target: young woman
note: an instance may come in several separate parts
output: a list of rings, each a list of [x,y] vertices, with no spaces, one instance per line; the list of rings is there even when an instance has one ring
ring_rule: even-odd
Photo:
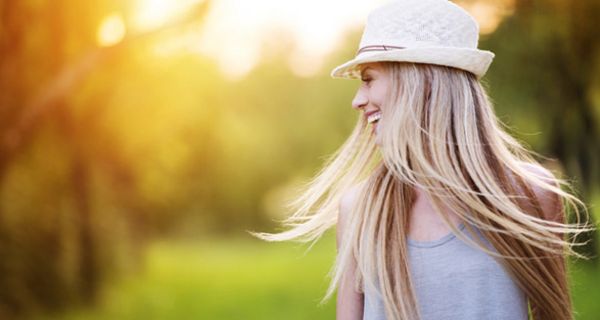
[[[279,234],[254,233],[259,237],[272,241],[295,239],[314,241],[337,222],[338,256],[331,272],[332,281],[324,301],[331,297],[337,288],[337,319],[572,319],[572,311],[565,262],[565,255],[577,255],[571,247],[577,244],[567,238],[589,229],[584,223],[566,224],[565,214],[570,207],[578,219],[581,201],[563,189],[569,185],[540,165],[529,152],[504,131],[480,82],[494,56],[491,52],[477,49],[478,25],[468,13],[447,0],[403,0],[391,2],[369,14],[357,57],[332,71],[334,77],[361,78],[362,82],[351,105],[362,114],[351,136],[293,203],[296,212],[284,222],[292,228]]]

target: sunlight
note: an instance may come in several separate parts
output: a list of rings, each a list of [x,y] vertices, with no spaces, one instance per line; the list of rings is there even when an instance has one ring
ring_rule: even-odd
[[[311,77],[333,67],[325,64],[325,58],[336,50],[348,39],[349,31],[360,32],[369,12],[387,1],[383,0],[366,1],[362,0],[254,0],[213,0],[209,11],[200,28],[182,35],[180,39],[168,45],[161,43],[159,55],[166,55],[187,50],[211,57],[215,60],[226,77],[233,79],[241,79],[259,63],[275,54],[282,52],[287,59],[291,72],[300,77]],[[138,0],[139,9],[134,19],[136,28],[144,30],[159,27],[167,21],[183,13],[186,9],[202,0]],[[456,2],[470,12],[480,24],[481,34],[487,34],[493,32],[506,15],[510,14],[515,0],[505,0],[496,2],[486,1],[456,0]]]
[[[480,34],[489,34],[494,32],[505,17],[512,14],[515,6],[514,0],[494,1],[495,2],[483,1],[475,2],[462,0],[456,3],[461,6],[473,16],[480,25]]]
[[[304,77],[312,76],[320,71],[323,66],[323,58],[338,48],[345,39],[345,33],[360,24],[369,10],[386,1],[383,0],[366,1],[358,0],[306,0],[302,1],[264,0],[251,1],[243,0],[219,0],[214,2],[205,24],[205,29],[197,46],[197,50],[218,60],[223,72],[235,78],[242,77],[259,62],[259,58],[269,54],[264,47],[265,42],[269,41],[280,47],[270,48],[276,50],[289,50],[288,56],[290,68],[294,74]],[[243,66],[242,70],[235,66]]]
[[[494,31],[498,26],[502,18],[501,16],[494,6],[490,4],[478,3],[471,6],[471,12],[475,17],[479,17],[478,21],[480,22],[480,33],[484,34],[488,34]]]
[[[133,18],[132,22],[136,30],[145,31],[160,27],[170,20],[181,14],[193,5],[203,1],[201,0],[180,0],[176,1],[170,0],[138,0],[136,4],[136,14]]]
[[[126,33],[126,29],[124,21],[122,17],[119,13],[114,13],[105,17],[101,22],[97,32],[97,41],[98,45],[103,46],[111,46],[116,44],[120,42],[124,38]]]

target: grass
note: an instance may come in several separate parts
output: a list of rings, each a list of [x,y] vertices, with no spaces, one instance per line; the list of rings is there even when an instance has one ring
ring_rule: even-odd
[[[326,276],[335,254],[335,244],[332,235],[327,235],[305,255],[308,246],[292,243],[262,243],[257,240],[232,240],[191,243],[158,242],[149,247],[145,260],[145,270],[136,276],[122,280],[111,286],[103,293],[98,305],[91,309],[73,310],[61,315],[35,317],[35,319],[59,320],[154,319],[303,319],[335,319],[335,295],[326,305],[317,305],[325,292],[329,280]]]
[[[188,243],[174,242],[157,242],[150,246],[145,256],[144,269],[138,274],[107,286],[96,307],[70,311],[65,314],[38,316],[37,320],[164,319],[249,319],[335,319],[335,296],[326,305],[318,306],[328,284],[327,272],[334,259],[335,249],[334,238],[330,232],[305,255],[307,246],[290,243],[262,243],[256,240],[218,240]],[[575,264],[571,269],[573,276],[575,309],[578,313],[577,319],[597,319],[600,314],[600,274],[599,269],[588,264]]]

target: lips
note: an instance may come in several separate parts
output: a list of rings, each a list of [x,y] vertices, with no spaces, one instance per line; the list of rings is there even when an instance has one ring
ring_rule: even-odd
[[[365,113],[365,117],[368,123],[373,123],[377,121],[381,118],[381,112],[378,110],[375,110]]]
[[[375,113],[377,114],[374,114],[368,117],[368,121],[369,123],[373,123],[377,121],[381,118],[381,114],[379,113]]]

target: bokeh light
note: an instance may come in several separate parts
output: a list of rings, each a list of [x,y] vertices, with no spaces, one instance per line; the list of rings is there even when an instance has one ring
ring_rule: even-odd
[[[202,2],[204,0],[179,0],[175,1],[171,0],[136,0],[134,8],[135,15],[134,13],[132,24],[136,30],[145,31],[154,29],[164,25],[165,24],[176,17],[185,13],[192,6]]]
[[[122,16],[118,13],[112,13],[104,18],[101,23],[98,29],[97,34],[97,39],[98,45],[103,46],[109,46],[114,45],[120,42],[125,36],[126,32],[126,28],[125,23]]]

